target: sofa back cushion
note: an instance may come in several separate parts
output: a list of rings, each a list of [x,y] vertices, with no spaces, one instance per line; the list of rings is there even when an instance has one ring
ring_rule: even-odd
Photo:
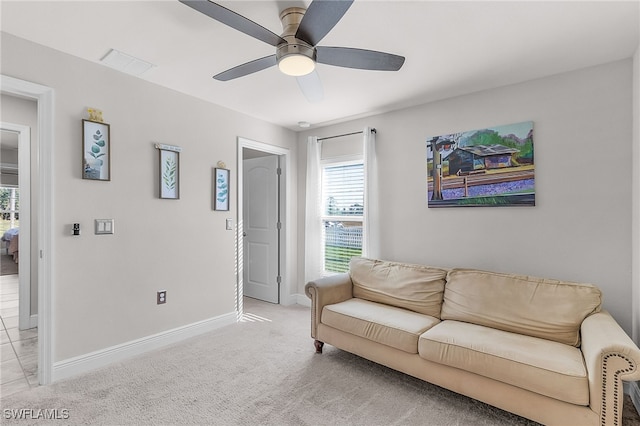
[[[602,298],[600,290],[595,285],[566,282],[555,280],[474,270],[454,269],[449,272],[445,289],[441,318],[467,322],[486,326],[502,330],[546,339],[575,346],[580,344],[580,325],[587,316],[600,310]]]
[[[442,302],[447,270],[438,268],[357,257],[350,260],[350,273],[353,284],[353,296],[358,298],[402,308],[440,318]]]

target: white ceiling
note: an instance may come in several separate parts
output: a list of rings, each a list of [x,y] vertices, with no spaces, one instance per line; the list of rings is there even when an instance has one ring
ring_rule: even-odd
[[[639,45],[640,1],[571,1],[567,2],[511,1],[386,1],[356,0],[341,21],[318,45],[352,47],[383,51],[406,56],[406,62],[399,72],[362,71],[319,64],[317,70],[324,88],[324,101],[309,103],[299,90],[295,78],[283,75],[275,67],[228,82],[212,80],[213,75],[232,67],[274,53],[275,48],[230,28],[174,0],[152,1],[11,1],[1,0],[1,29],[6,32],[97,63],[113,48],[157,65],[140,78],[297,131],[299,120],[317,126],[528,80],[631,57]],[[310,1],[219,1],[223,5],[280,35],[282,29],[278,16],[285,7],[309,5]]]

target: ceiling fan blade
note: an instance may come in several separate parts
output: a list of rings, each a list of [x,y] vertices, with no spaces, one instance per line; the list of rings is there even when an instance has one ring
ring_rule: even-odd
[[[206,0],[179,0],[180,2],[226,25],[255,38],[271,45],[276,46],[282,43],[286,43],[286,41],[276,34],[256,23],[243,16],[236,13],[216,3]]]
[[[254,60],[230,69],[213,76],[214,79],[221,81],[227,81],[248,75],[265,69],[275,65],[277,62],[276,55],[272,55]]]
[[[404,63],[405,57],[387,53],[362,49],[341,47],[317,47],[317,62],[325,64],[343,67],[367,70],[392,71],[398,71]]]
[[[353,2],[353,0],[314,0],[307,9],[296,33],[295,37],[308,43],[315,47],[337,23],[342,18]]]
[[[316,102],[322,101],[324,96],[323,91],[323,87],[318,73],[314,69],[314,71],[306,75],[297,77],[297,81],[300,88],[302,92],[309,102],[315,103]]]

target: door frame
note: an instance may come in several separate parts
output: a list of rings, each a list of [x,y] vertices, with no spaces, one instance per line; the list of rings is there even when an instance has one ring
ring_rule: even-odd
[[[291,162],[289,149],[252,140],[242,137],[237,138],[237,213],[235,243],[236,247],[236,308],[239,314],[243,314],[243,260],[244,256],[243,241],[243,184],[243,147],[280,156],[280,168],[282,168],[280,194],[280,207],[282,228],[280,235],[280,267],[281,283],[279,291],[280,304],[287,306],[296,302],[290,297],[290,277],[287,266],[292,264],[289,239],[293,234],[291,230],[290,202],[291,198],[290,189],[291,188],[289,171]]]
[[[30,278],[31,256],[31,193],[30,188],[31,158],[30,154],[31,130],[29,126],[5,122],[0,122],[0,130],[16,133],[18,136],[18,188],[20,192],[20,207],[19,211],[20,219],[20,246],[19,253],[25,253],[20,258],[18,266],[19,270],[19,330],[25,330],[38,326],[35,317],[33,325],[31,319],[31,282]]]
[[[52,303],[53,290],[54,286],[53,275],[54,254],[52,248],[52,234],[54,219],[52,190],[54,186],[53,165],[54,139],[54,90],[49,87],[0,74],[0,91],[5,94],[26,98],[37,102],[37,114],[38,138],[34,145],[38,158],[38,209],[37,214],[38,254],[37,258],[38,264],[38,380],[41,385],[50,384],[52,380],[53,362],[52,356],[55,339],[53,332],[54,313]]]

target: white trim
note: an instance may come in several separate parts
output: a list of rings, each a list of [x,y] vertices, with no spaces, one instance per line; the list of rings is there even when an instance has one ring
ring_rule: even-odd
[[[0,122],[0,128],[5,131],[13,132],[18,134],[18,186],[20,193],[20,207],[19,211],[20,217],[20,252],[22,255],[19,260],[19,279],[19,329],[22,331],[34,327],[30,326],[31,306],[31,238],[31,192],[30,188],[31,160],[30,150],[31,140],[31,130],[29,126],[5,122]]]
[[[110,347],[58,362],[53,364],[53,381],[56,381],[94,370],[116,362],[154,350],[170,344],[176,343],[184,340],[237,322],[238,315],[235,311],[223,315],[194,323]]]
[[[284,225],[281,237],[281,282],[279,298],[280,304],[285,305],[293,304],[290,294],[290,275],[287,270],[287,265],[293,265],[290,240],[293,236],[292,227],[292,219],[290,213],[291,187],[291,157],[289,149],[247,139],[239,136],[237,142],[237,204],[236,237],[236,279],[237,309],[242,314],[243,282],[243,255],[244,251],[242,246],[243,220],[243,148],[247,148],[282,156],[280,164],[284,181],[284,192],[281,197],[284,204],[281,208],[281,221]]]
[[[55,338],[52,332],[55,317],[52,304],[52,296],[55,284],[53,280],[54,254],[52,248],[52,234],[54,219],[53,199],[52,192],[54,185],[54,178],[53,174],[55,145],[54,128],[54,90],[49,87],[3,75],[0,75],[0,88],[3,93],[37,100],[38,139],[35,144],[38,158],[39,187],[37,220],[38,242],[38,321],[38,372],[39,384],[51,384],[51,375],[53,367],[52,357]]]
[[[30,316],[29,321],[29,328],[34,328],[38,326],[38,315],[36,314],[34,314]]]
[[[304,294],[295,294],[294,296],[297,304],[308,307],[311,307],[311,300]]]
[[[31,181],[30,177],[31,173],[31,129],[27,126],[20,126],[24,128],[20,133],[19,139],[18,162],[19,166],[18,177],[20,196],[20,217],[21,221],[19,242],[20,242],[19,252],[23,254],[19,258],[19,328],[24,329],[33,328],[29,325],[31,313],[31,256],[33,252],[31,248]]]

